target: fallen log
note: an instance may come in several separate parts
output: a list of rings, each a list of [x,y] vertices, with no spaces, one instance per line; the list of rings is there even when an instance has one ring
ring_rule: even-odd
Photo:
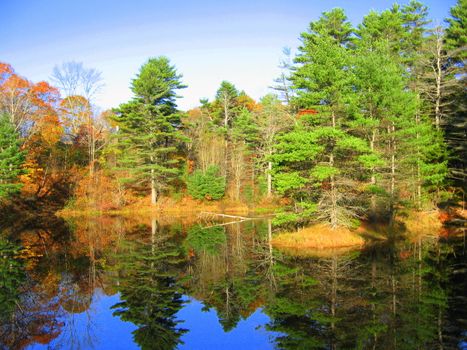
[[[248,220],[252,220],[253,218],[244,217],[240,216],[225,214],[209,212],[202,212],[198,215],[201,217],[201,216],[208,217],[216,217],[231,218],[241,220],[243,221]]]

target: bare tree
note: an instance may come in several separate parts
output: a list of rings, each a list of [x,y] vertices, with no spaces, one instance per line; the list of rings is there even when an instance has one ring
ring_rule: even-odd
[[[270,158],[274,151],[275,139],[278,134],[289,126],[293,124],[293,119],[286,107],[282,105],[275,95],[267,95],[260,101],[263,107],[261,111],[256,114],[256,120],[259,127],[260,137],[260,145],[258,150],[265,166],[265,172],[267,180],[267,194],[269,198],[272,194],[272,162]]]
[[[72,62],[66,62],[59,66],[56,65],[53,69],[51,80],[61,91],[66,97],[78,95],[85,97],[87,100],[92,101],[95,96],[104,86],[101,72],[93,68],[85,68],[81,62],[70,61]]]
[[[460,81],[454,78],[457,67],[449,63],[450,57],[452,53],[446,50],[444,40],[444,29],[439,26],[432,29],[432,35],[428,41],[424,49],[426,52],[426,57],[423,63],[426,68],[426,72],[423,77],[424,83],[421,88],[422,92],[431,103],[433,107],[432,112],[436,128],[439,129],[448,115],[454,100],[448,97],[454,93]]]
[[[290,74],[292,67],[291,49],[288,47],[284,47],[282,51],[283,53],[283,58],[281,58],[279,65],[280,70],[281,70],[280,74],[278,78],[274,79],[275,85],[270,87],[279,93],[281,100],[287,104],[289,104],[292,96],[293,96],[293,92],[292,85],[289,79]]]
[[[93,103],[94,99],[97,94],[104,86],[101,72],[93,68],[85,68],[83,63],[73,61],[66,62],[59,66],[55,66],[51,78],[52,82],[57,85],[65,97],[62,102],[62,118],[66,119],[65,124],[68,124],[68,135],[75,138],[79,129],[85,128],[86,132],[85,140],[88,151],[89,161],[89,172],[92,177],[94,173],[96,156],[96,152],[100,147],[97,145],[99,138],[103,131],[103,124],[96,122],[99,110]]]

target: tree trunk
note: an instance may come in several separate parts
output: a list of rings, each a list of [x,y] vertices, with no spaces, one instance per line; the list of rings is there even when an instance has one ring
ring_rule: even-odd
[[[373,129],[372,131],[372,135],[370,141],[370,148],[372,152],[374,152],[376,136],[376,129]],[[376,211],[376,196],[377,195],[373,194],[371,196],[371,209],[372,213],[375,213]],[[373,167],[371,170],[371,177],[370,182],[372,186],[376,185],[376,181],[375,170]]]
[[[435,123],[437,130],[439,130],[441,121],[440,104],[441,106],[441,80],[443,72],[442,71],[441,57],[442,53],[443,37],[438,35],[436,42],[436,69],[435,67],[436,80],[435,115]]]
[[[391,203],[391,207],[393,204],[395,192],[395,187],[396,161],[396,147],[395,134],[394,136],[395,130],[395,126],[393,121],[391,125],[391,126],[388,127],[388,131],[391,136],[390,138],[391,160],[391,176],[390,185]]]
[[[417,206],[418,210],[421,210],[422,205],[421,194],[421,172],[419,160],[421,156],[420,153],[419,147],[417,142],[417,155],[418,153],[417,162],[417,176],[416,180],[417,184],[417,194],[416,192],[417,200]],[[417,111],[416,116],[416,123],[417,127],[419,126],[420,122],[420,116],[419,111]],[[418,130],[417,129],[416,136],[417,141],[420,137]],[[416,98],[419,98],[418,94]]]
[[[339,224],[337,210],[338,212],[337,203],[337,196],[334,175],[331,175],[330,184],[331,190],[330,188],[331,194],[330,192],[331,198],[330,220],[331,229],[332,228],[337,228]],[[334,157],[333,153],[331,153],[330,158],[330,166],[332,167],[334,163]]]
[[[272,195],[272,173],[271,175],[272,167],[272,162],[268,162],[267,175],[267,197],[271,197]]]
[[[224,96],[224,125],[227,130],[228,128],[229,115],[228,110],[228,103],[227,96]]]
[[[152,205],[155,205],[157,201],[157,193],[155,176],[154,169],[151,169],[151,201]]]
[[[330,184],[331,189],[330,190],[331,200],[330,223],[332,228],[337,228],[339,223],[338,221],[337,208],[337,195],[336,190],[335,179],[334,175],[331,175]],[[329,159],[329,163],[330,167],[334,167],[334,154],[331,152]],[[335,130],[336,126],[336,119],[334,111],[333,110],[331,114],[332,116],[332,126]]]

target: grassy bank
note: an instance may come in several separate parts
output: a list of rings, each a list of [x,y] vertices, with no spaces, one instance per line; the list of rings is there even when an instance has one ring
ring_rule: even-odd
[[[145,215],[149,214],[160,215],[170,215],[179,216],[196,215],[202,212],[227,213],[245,216],[250,215],[272,213],[280,206],[274,201],[263,201],[252,207],[242,202],[238,202],[227,199],[216,201],[204,201],[196,200],[188,196],[177,199],[165,197],[160,198],[156,205],[152,205],[150,197],[146,197],[127,205],[117,209],[103,209],[94,207],[91,205],[70,205],[56,213],[60,216],[68,217],[88,215],[92,216],[105,215]]]
[[[273,245],[279,248],[298,249],[302,248],[321,249],[331,249],[353,247],[359,247],[364,245],[365,240],[355,233],[345,228],[331,229],[327,224],[317,224],[302,229],[296,232],[289,232],[281,233],[275,236],[272,241]]]

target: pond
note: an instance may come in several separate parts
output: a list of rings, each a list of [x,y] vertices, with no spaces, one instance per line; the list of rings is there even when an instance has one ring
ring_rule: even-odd
[[[467,349],[467,270],[465,237],[439,238],[430,235],[410,241],[395,233],[386,239],[355,252],[292,255],[274,249],[270,243],[273,227],[267,218],[231,224],[215,222],[200,222],[195,218],[141,218],[103,217],[69,220],[48,217],[11,228],[0,237],[0,348],[15,349],[360,349]]]

